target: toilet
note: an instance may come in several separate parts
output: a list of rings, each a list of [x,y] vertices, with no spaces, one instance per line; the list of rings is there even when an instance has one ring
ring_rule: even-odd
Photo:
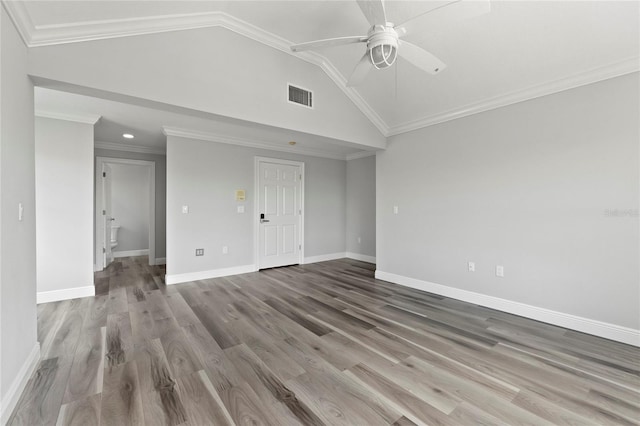
[[[117,246],[118,242],[118,232],[121,226],[117,225],[112,225],[111,227],[110,240],[110,245],[112,250]]]

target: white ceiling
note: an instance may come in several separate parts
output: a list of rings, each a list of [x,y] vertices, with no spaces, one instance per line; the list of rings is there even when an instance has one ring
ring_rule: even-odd
[[[406,39],[434,53],[449,66],[441,73],[432,77],[400,59],[392,69],[372,72],[361,86],[355,88],[357,93],[384,122],[388,135],[467,114],[637,70],[640,54],[640,1],[497,1],[491,3],[491,13],[457,22],[455,8],[465,8],[464,2],[451,6],[449,15],[428,14],[423,17],[421,30]],[[366,34],[368,24],[355,1],[109,1],[86,2],[32,1],[23,4],[34,30],[44,32],[64,28],[79,28],[84,24],[124,23],[161,17],[203,17],[210,13],[223,12],[292,43],[297,43],[324,38]],[[365,49],[364,45],[348,45],[318,51],[346,79]],[[437,1],[386,1],[388,20],[399,23],[447,2]],[[120,131],[106,118],[99,137],[112,138]],[[111,117],[121,126],[132,126],[136,123],[125,123],[126,115],[111,112]],[[142,132],[149,141],[159,137],[157,127]],[[47,94],[49,106],[53,107],[54,95]],[[60,102],[72,102],[69,97]]]

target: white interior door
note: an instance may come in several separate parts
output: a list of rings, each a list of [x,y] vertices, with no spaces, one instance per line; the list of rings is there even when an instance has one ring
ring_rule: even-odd
[[[103,264],[105,268],[113,261],[113,256],[111,248],[111,226],[113,221],[111,203],[112,199],[111,178],[111,168],[107,163],[103,163],[102,172],[103,192],[102,190],[103,198],[103,227],[104,231],[103,238]]]
[[[258,269],[297,264],[301,263],[302,225],[302,210],[303,188],[302,184],[303,164],[295,162],[275,160],[259,159],[257,164],[258,206]]]

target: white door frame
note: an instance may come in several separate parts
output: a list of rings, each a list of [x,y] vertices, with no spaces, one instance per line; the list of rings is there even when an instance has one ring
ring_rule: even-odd
[[[302,176],[301,182],[300,201],[301,214],[299,216],[300,220],[299,229],[299,242],[300,247],[298,257],[298,264],[304,264],[304,251],[305,247],[304,240],[304,228],[305,206],[304,202],[305,184],[305,162],[266,157],[256,156],[254,158],[254,217],[253,221],[254,227],[254,269],[259,271],[259,234],[260,230],[259,221],[260,210],[259,201],[259,183],[260,179],[259,166],[261,162],[266,162],[287,165],[292,165],[300,167],[300,172]]]
[[[151,161],[127,159],[107,157],[96,157],[95,178],[95,212],[94,231],[95,253],[95,260],[94,271],[101,271],[105,268],[102,252],[104,241],[104,233],[102,230],[103,193],[102,176],[103,163],[110,164],[120,164],[141,166],[146,167],[149,174],[149,265],[155,265],[156,261],[155,254],[155,162]]]

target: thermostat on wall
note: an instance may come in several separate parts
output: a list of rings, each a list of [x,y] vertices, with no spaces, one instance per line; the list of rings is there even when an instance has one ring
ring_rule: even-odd
[[[245,201],[245,190],[236,190],[235,193],[236,201]]]

